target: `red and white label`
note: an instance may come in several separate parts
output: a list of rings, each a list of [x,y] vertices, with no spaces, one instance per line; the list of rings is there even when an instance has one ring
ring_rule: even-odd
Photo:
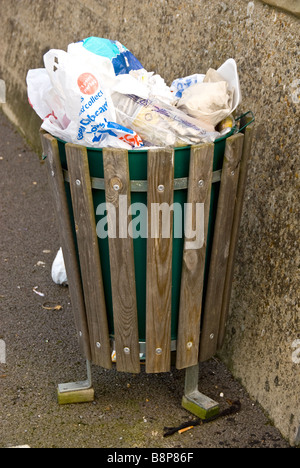
[[[81,92],[84,94],[89,95],[94,95],[97,90],[99,86],[98,80],[95,77],[95,76],[90,73],[82,73],[84,74],[80,75],[77,82]]]

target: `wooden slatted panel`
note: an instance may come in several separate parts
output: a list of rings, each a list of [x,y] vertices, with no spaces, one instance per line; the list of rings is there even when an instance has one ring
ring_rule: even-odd
[[[222,347],[224,341],[226,325],[228,314],[233,280],[234,266],[239,230],[242,214],[243,204],[245,192],[248,168],[248,163],[251,151],[254,125],[246,128],[245,133],[242,156],[241,160],[239,180],[236,199],[236,204],[235,208],[233,225],[232,229],[230,247],[226,277],[224,289],[222,308],[218,340],[218,350]]]
[[[136,373],[140,372],[138,324],[136,290],[133,239],[128,233],[128,226],[131,220],[128,211],[131,204],[130,184],[128,158],[127,150],[103,149],[106,200],[108,209],[108,228],[114,236],[109,236],[109,249],[113,307],[117,371]]]
[[[66,149],[67,161],[70,179],[70,184],[77,239],[82,279],[90,339],[91,350],[92,354],[92,362],[105,368],[112,368],[110,344],[104,293],[98,241],[96,231],[95,215],[94,210],[87,152],[86,148],[77,145],[67,144]]]
[[[49,184],[52,194],[55,210],[57,217],[57,222],[67,275],[69,287],[69,291],[78,339],[79,345],[86,359],[91,360],[91,354],[88,329],[80,275],[77,259],[71,224],[62,171],[57,140],[52,136],[42,131],[41,134],[41,139],[44,153],[47,157],[48,174]]]
[[[228,261],[235,204],[236,195],[239,176],[239,170],[243,144],[244,136],[240,134],[231,137],[227,139],[224,159],[216,220],[215,224],[214,235],[205,303],[202,332],[200,342],[200,361],[204,361],[212,357],[217,352],[218,335],[220,323],[222,307],[223,294]]]
[[[197,235],[203,238],[191,245],[191,240],[185,238],[182,273],[180,303],[177,345],[177,360],[176,365],[178,369],[194,366],[198,363],[199,355],[200,323],[202,307],[202,300],[205,260],[210,203],[214,149],[214,144],[205,144],[191,148],[191,153],[189,177],[188,197],[187,201],[189,206],[193,206],[193,219],[186,219],[187,224],[197,230]],[[204,209],[204,213],[200,210],[196,212],[197,204],[201,204]],[[195,218],[197,212],[197,218]]]
[[[160,219],[158,211],[159,205],[166,204],[161,207],[166,209],[167,214],[173,202],[174,170],[174,151],[168,149],[148,150],[148,226],[147,259],[146,330],[146,373],[169,372],[171,364],[171,319],[172,273],[173,214],[170,210],[164,220]]]

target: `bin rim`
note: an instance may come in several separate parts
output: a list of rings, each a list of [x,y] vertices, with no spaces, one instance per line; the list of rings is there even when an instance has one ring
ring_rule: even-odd
[[[225,140],[231,136],[242,131],[246,126],[250,125],[255,119],[254,115],[252,111],[248,111],[235,119],[235,124],[230,131],[220,137],[213,142],[214,144],[219,143]],[[238,122],[244,117],[249,114],[252,116],[252,120],[246,124],[243,128],[238,128]],[[131,154],[139,153],[147,151],[152,148],[162,148],[158,146],[159,147],[145,147],[133,149],[129,149],[128,152]],[[192,145],[188,145],[184,146],[172,147],[175,151],[185,150],[191,148]],[[89,151],[96,151],[94,152],[102,151],[105,147],[100,148],[92,147],[85,147]],[[67,142],[57,137],[55,137],[58,141],[64,144],[67,144]],[[196,146],[201,143],[193,145]]]
[[[162,147],[160,146],[146,147],[145,145],[144,147],[133,149],[128,149],[128,152],[131,154],[139,153],[147,151],[150,149],[158,149]],[[224,135],[217,139],[212,142],[213,143],[217,143],[222,141],[233,135],[233,134],[237,132],[237,128],[235,125],[231,130]],[[170,147],[170,148],[175,150],[176,151],[184,150],[187,149],[192,148],[190,147],[194,145],[187,145],[186,146]],[[106,147],[86,147],[86,148],[89,152],[92,151],[99,152],[97,151],[101,151]],[[69,143],[65,141],[60,138],[56,137],[55,137],[58,141],[64,144],[68,144]],[[201,144],[201,142],[196,144],[194,146]]]

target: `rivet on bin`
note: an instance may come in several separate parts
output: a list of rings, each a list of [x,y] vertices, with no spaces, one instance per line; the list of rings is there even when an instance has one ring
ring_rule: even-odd
[[[198,186],[201,187],[205,186],[204,185],[204,181],[203,180],[199,180],[198,182]]]
[[[161,348],[157,348],[156,350],[156,354],[159,355],[163,354],[162,353],[162,349]]]
[[[130,355],[130,348],[129,347],[125,347],[124,349],[124,353],[128,355],[129,353]]]
[[[101,347],[101,343],[100,342],[96,342],[96,347],[99,349]]]
[[[210,339],[213,340],[214,338],[214,334],[212,332],[210,335]]]
[[[78,178],[76,181],[76,185],[79,186],[81,185],[81,182]]]
[[[193,345],[193,344],[191,341],[187,343],[187,349],[191,349]]]
[[[158,187],[158,191],[161,192],[163,192],[165,188],[164,185],[159,185]]]
[[[117,177],[113,177],[110,182],[111,186],[112,187],[114,191],[118,191],[121,190],[122,186],[122,181]]]

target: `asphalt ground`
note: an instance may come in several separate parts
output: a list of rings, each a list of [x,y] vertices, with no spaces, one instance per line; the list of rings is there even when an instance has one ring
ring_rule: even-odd
[[[46,167],[0,111],[0,337],[2,347],[0,366],[0,448],[28,445],[32,448],[180,448],[184,449],[219,448],[290,448],[258,404],[250,399],[245,390],[220,361],[214,358],[200,366],[199,390],[220,403],[221,410],[228,408],[231,401],[239,401],[241,405],[240,411],[180,434],[164,437],[164,426],[176,427],[195,418],[181,407],[185,372],[174,369],[168,374],[147,375],[143,370],[139,375],[119,373],[114,369],[109,372],[93,365],[92,372],[96,400],[92,403],[58,406],[56,388],[59,383],[86,379],[85,362],[78,350],[68,288],[54,284],[51,278],[51,265],[60,246],[57,225],[47,180]],[[59,310],[48,310],[49,302],[51,306],[62,306]]]

